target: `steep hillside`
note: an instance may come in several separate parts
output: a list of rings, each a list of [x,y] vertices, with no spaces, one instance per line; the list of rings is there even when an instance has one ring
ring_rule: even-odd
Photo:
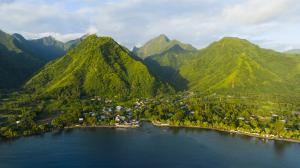
[[[95,35],[91,35],[74,48],[69,51],[66,55],[48,64],[35,76],[26,84],[25,88],[32,91],[41,96],[70,96],[74,97],[85,96],[92,96],[96,95],[108,97],[139,97],[150,96],[155,94],[165,87],[149,73],[147,67],[140,61],[134,58],[128,50],[117,43],[111,38],[107,37],[98,37]]]
[[[263,49],[249,42],[249,41],[236,38],[225,38],[217,42],[213,43],[208,47],[200,51],[195,58],[191,60],[180,68],[180,74],[189,81],[189,89],[202,91],[207,90],[224,92],[255,93],[293,93],[299,90],[300,83],[296,76],[299,75],[299,59],[282,54],[271,50]]]
[[[65,44],[62,42],[58,41],[52,37],[51,36],[40,38],[41,39],[26,40],[22,35],[18,34],[13,34],[13,36],[16,40],[15,39],[15,43],[21,50],[37,57],[40,57],[45,60],[48,61],[52,60],[56,58],[65,54],[66,53]]]
[[[143,46],[140,48],[134,48],[133,51],[136,55],[143,59],[148,57],[149,56],[162,53],[162,52],[166,51],[171,48],[175,46],[175,45],[179,45],[182,49],[191,51],[196,50],[194,47],[189,44],[185,44],[180,42],[176,40],[170,40],[167,36],[163,35],[161,35],[149,41]]]
[[[25,81],[45,63],[45,60],[40,57],[32,55],[24,51],[17,45],[18,41],[12,36],[2,31],[0,31],[0,90],[3,89],[11,89],[16,88],[23,84]]]
[[[189,60],[197,52],[195,51],[189,51],[185,50],[178,45],[174,45],[173,47],[167,50],[162,53],[153,55],[148,57],[144,60],[145,64],[149,67],[150,71],[157,76],[161,80],[168,83],[178,90],[183,90],[187,89],[187,85],[188,83],[186,79],[182,77],[179,73],[179,68]]]
[[[44,65],[48,62],[61,56],[65,55],[68,50],[73,48],[81,42],[86,36],[64,43],[57,40],[50,36],[38,39],[30,40],[25,39],[22,35],[16,33],[12,35],[6,33],[0,30],[0,66],[0,77],[1,75],[0,84],[0,89],[17,89]]]
[[[79,38],[73,40],[67,41],[69,42],[64,43],[64,48],[66,51],[75,47],[79,44],[86,38],[90,35],[87,34]]]

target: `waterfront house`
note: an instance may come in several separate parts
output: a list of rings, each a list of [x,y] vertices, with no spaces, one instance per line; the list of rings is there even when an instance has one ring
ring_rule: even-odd
[[[120,120],[123,121],[125,121],[126,117],[124,116],[120,116]]]
[[[121,121],[120,116],[121,115],[117,115],[115,118],[115,122],[117,122],[117,123]]]

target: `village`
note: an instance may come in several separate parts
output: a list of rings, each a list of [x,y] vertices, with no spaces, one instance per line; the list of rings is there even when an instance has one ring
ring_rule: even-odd
[[[87,112],[82,112],[82,113],[79,119],[78,117],[78,122],[75,126],[79,127],[86,126],[93,126],[97,127],[106,126],[110,127],[129,128],[135,128],[140,127],[140,124],[139,117],[136,113],[140,110],[141,110],[144,105],[144,103],[143,102],[138,100],[135,102],[133,107],[129,107],[123,106],[113,102],[113,100],[109,99],[103,99],[98,96],[93,97],[89,100],[93,102],[100,103],[102,106],[102,108],[98,110]]]

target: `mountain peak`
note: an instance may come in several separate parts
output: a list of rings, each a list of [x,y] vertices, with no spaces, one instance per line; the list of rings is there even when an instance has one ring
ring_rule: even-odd
[[[15,32],[12,36],[19,41],[25,41],[25,38],[20,34],[16,33]]]
[[[45,95],[59,96],[59,95],[80,97],[82,95],[92,96],[119,97],[139,97],[150,96],[156,93],[161,85],[141,61],[134,58],[129,51],[125,49],[110,37],[99,37],[95,35],[90,35],[71,50],[64,56],[48,64],[35,76],[26,84],[26,88],[33,91],[42,96]]]
[[[248,40],[237,37],[224,37],[219,41],[222,42],[226,43],[231,42],[246,42],[250,43]]]
[[[101,36],[99,37],[95,34],[91,34],[93,35],[86,36],[85,39],[83,39],[82,43],[88,43],[91,45],[98,46],[105,44],[118,45],[118,44],[112,37],[106,36]],[[87,44],[83,44],[85,45]]]
[[[144,45],[140,48],[135,48],[134,53],[141,58],[145,59],[146,58],[152,55],[159,54],[164,52],[177,45],[181,48],[185,50],[196,50],[194,47],[189,44],[186,44],[181,42],[177,40],[170,40],[166,35],[162,34],[154,38],[149,41]]]
[[[154,40],[159,40],[168,42],[171,40],[164,34],[160,34],[159,36],[153,39]]]
[[[42,39],[55,41],[56,39],[52,36],[51,35],[41,38]]]
[[[258,48],[258,46],[245,39],[243,39],[236,37],[224,37],[222,39],[211,44],[208,48],[217,48],[226,50],[231,49],[233,50],[231,51],[246,51],[251,50],[257,48]]]

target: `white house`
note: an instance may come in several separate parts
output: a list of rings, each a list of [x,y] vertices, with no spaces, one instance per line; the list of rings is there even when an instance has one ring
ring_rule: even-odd
[[[116,111],[121,111],[122,110],[122,106],[116,106]]]

